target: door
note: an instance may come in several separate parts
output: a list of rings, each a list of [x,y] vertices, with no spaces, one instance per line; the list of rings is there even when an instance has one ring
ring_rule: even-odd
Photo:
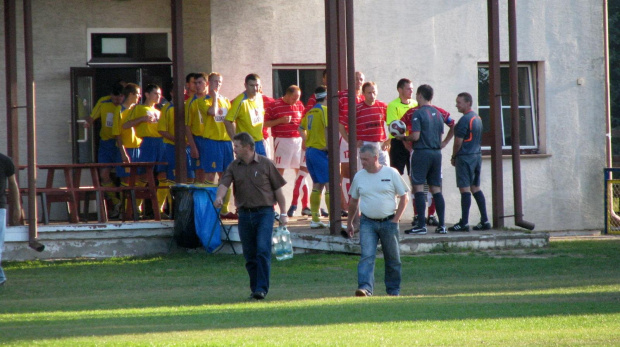
[[[89,116],[96,102],[102,97],[110,94],[110,90],[113,85],[120,81],[137,84],[143,88],[152,83],[158,85],[162,88],[163,96],[170,100],[172,74],[171,65],[144,65],[142,66],[107,67],[71,68],[72,111],[71,126],[73,157],[74,163],[91,163],[96,162],[99,139],[100,122],[96,121],[88,130],[83,127],[84,119]]]
[[[73,163],[90,163],[95,162],[95,147],[93,141],[93,135],[96,131],[91,127],[87,129],[83,126],[87,116],[89,116],[96,101],[94,93],[94,87],[95,73],[94,69],[86,68],[71,68],[71,104],[72,110],[69,122],[71,130],[72,153]]]

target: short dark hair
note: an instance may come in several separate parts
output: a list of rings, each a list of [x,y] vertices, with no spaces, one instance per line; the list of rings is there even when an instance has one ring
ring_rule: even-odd
[[[458,94],[457,97],[459,97],[463,98],[465,102],[471,105],[473,104],[473,99],[470,93],[464,92],[462,92]]]
[[[260,76],[258,74],[254,73],[249,73],[245,78],[245,83],[247,84],[249,80],[256,81],[260,80]]]
[[[127,97],[131,94],[137,94],[140,87],[137,84],[133,83],[127,83],[125,87],[123,89],[123,94],[126,98]]]
[[[149,84],[145,87],[144,92],[145,93],[150,93],[161,88],[158,85],[154,84]]]
[[[246,132],[240,132],[233,137],[233,141],[238,141],[243,146],[249,146],[253,151],[255,146],[255,142],[254,140],[250,134]]]
[[[416,92],[416,94],[420,94],[426,101],[431,101],[433,97],[434,92],[432,87],[428,84],[424,84],[419,86]]]
[[[185,79],[186,83],[189,83],[191,80],[191,78],[195,78],[195,73],[191,72],[192,73],[187,74]]]
[[[297,91],[300,91],[300,88],[296,85],[292,85],[288,87],[285,92],[285,95],[288,95],[293,93]]]
[[[194,73],[194,76],[195,80],[201,78],[202,78],[206,81],[208,81],[208,75],[204,72],[197,72],[199,73]]]
[[[326,86],[322,85],[321,85],[317,87],[314,92],[316,96],[316,94],[325,93],[327,90]],[[319,102],[320,102],[326,99],[326,97],[321,97],[323,98],[316,98],[316,101]]]
[[[369,82],[365,82],[362,86],[362,92],[364,92],[367,87],[372,86],[376,86],[376,83],[372,81],[367,81]]]
[[[122,84],[117,82],[112,85],[110,92],[111,95],[118,96],[123,94],[123,90],[124,88]]]
[[[397,85],[397,89],[405,88],[403,87],[407,84],[413,83],[410,80],[406,78],[402,78],[398,81]]]

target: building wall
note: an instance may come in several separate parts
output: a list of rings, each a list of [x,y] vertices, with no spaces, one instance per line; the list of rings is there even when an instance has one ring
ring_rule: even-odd
[[[541,96],[539,130],[544,156],[522,156],[522,176],[525,219],[535,223],[537,230],[598,229],[603,228],[603,187],[605,106],[604,102],[603,1],[559,0],[540,1],[524,0],[518,2],[518,56],[520,61],[541,62],[539,86]],[[456,94],[468,90],[477,101],[477,63],[488,62],[487,25],[487,9],[485,0],[447,1],[359,0],[355,2],[355,47],[356,69],[364,72],[367,79],[377,82],[380,100],[389,101],[397,96],[396,83],[401,76],[411,78],[415,85],[427,83],[435,87],[436,95],[433,102],[451,112],[457,120],[460,116],[454,106]],[[224,94],[234,97],[243,89],[243,77],[251,71],[260,74],[267,93],[271,91],[271,65],[282,63],[324,63],[324,2],[319,0],[295,2],[280,0],[256,2],[231,0],[212,3],[213,67],[225,76]],[[450,147],[444,151],[444,193],[447,205],[447,222],[457,222],[460,216],[460,196],[455,185],[454,171],[448,160],[451,153]],[[513,215],[511,160],[505,159],[503,163],[505,215]],[[507,7],[505,2],[501,2],[501,60],[508,61]],[[490,159],[483,160],[483,186],[487,199],[488,211],[492,212]],[[473,225],[478,221],[477,209],[473,203],[470,220]],[[514,218],[506,218],[506,226],[513,226]],[[586,81],[581,85],[576,84],[579,77]]]

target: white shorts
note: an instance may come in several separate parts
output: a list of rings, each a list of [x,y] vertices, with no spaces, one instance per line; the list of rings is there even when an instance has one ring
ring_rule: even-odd
[[[263,144],[265,148],[267,158],[273,160],[273,138],[271,137],[266,138],[268,139],[263,139]]]
[[[300,166],[303,167],[307,167],[306,162],[306,150],[303,150],[302,148],[301,157],[301,161]]]
[[[289,138],[283,138],[279,137],[274,139],[274,158],[273,160],[277,168],[284,169],[299,169],[300,167],[302,150],[301,147],[302,141],[301,137]]]
[[[343,135],[339,135],[339,139],[340,157],[340,163],[349,163],[349,147],[348,142],[341,136]]]

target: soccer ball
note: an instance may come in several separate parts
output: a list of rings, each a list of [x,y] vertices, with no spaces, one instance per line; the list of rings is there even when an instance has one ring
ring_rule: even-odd
[[[394,136],[400,135],[404,135],[406,131],[406,126],[404,122],[400,120],[395,120],[390,123],[388,128],[391,135]]]

